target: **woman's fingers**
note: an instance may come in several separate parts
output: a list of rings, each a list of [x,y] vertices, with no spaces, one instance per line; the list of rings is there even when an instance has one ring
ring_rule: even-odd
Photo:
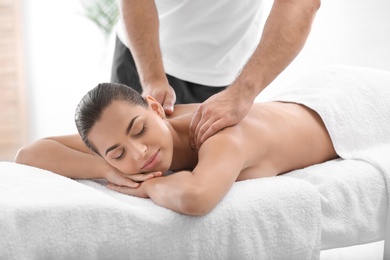
[[[124,174],[120,173],[117,173],[117,174],[109,176],[106,178],[108,182],[112,183],[112,184],[120,186],[124,186],[132,188],[136,188],[139,187],[140,184],[139,183],[132,180],[133,179],[127,178]]]
[[[142,182],[153,178],[162,176],[162,173],[160,172],[141,173],[137,174],[125,174],[115,169],[114,170],[109,172],[106,176],[106,179],[111,183],[119,186],[123,186],[131,188],[138,188]]]
[[[109,182],[108,183],[106,186],[108,188],[115,191],[125,194],[138,197],[144,198],[148,198],[148,196],[145,190],[141,184],[139,184],[139,187],[135,188],[131,188],[124,186],[117,185]]]
[[[162,172],[152,172],[148,173],[132,174],[125,175],[125,176],[135,182],[140,183],[138,182],[143,182],[147,180],[151,179],[155,177],[159,177],[162,176]]]

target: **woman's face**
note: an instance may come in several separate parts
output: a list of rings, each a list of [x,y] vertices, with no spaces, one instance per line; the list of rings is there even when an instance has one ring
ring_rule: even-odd
[[[128,174],[133,174],[157,171],[165,172],[169,169],[172,162],[173,148],[173,144],[171,132],[163,119],[165,116],[162,107],[153,98],[147,97],[148,108],[130,104],[124,101],[114,101],[103,111],[101,117],[94,125],[91,129],[88,138],[91,144],[96,148],[99,153],[108,163],[122,172]]]

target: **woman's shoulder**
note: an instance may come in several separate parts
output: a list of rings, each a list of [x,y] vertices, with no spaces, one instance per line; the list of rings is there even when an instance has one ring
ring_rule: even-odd
[[[175,105],[174,110],[174,111],[170,116],[169,114],[168,118],[173,119],[177,117],[181,117],[181,116],[189,114],[193,114],[195,112],[199,105],[198,103],[194,103],[192,104],[179,104]]]

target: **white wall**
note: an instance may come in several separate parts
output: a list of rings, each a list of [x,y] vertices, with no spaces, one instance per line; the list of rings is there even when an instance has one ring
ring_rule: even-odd
[[[114,41],[114,36],[106,43],[104,36],[95,25],[83,16],[83,10],[79,0],[56,1],[46,0],[25,0],[23,3],[27,62],[28,108],[30,119],[30,140],[52,135],[75,133],[76,129],[73,120],[74,111],[79,101],[86,92],[100,82],[109,81],[111,60]]]
[[[321,8],[318,12],[309,37],[303,50],[294,61],[274,82],[271,86],[285,85],[311,70],[327,65],[338,64],[370,67],[381,69],[390,70],[390,0],[375,0],[371,1],[363,0],[322,0]]]
[[[86,92],[100,82],[109,80],[111,59],[114,41],[112,37],[108,44],[105,43],[103,35],[94,24],[82,16],[81,0],[54,1],[48,0],[23,0],[24,8],[27,66],[28,96],[30,120],[30,140],[34,140],[45,136],[72,133],[76,131],[73,121],[73,113],[78,102]],[[271,86],[284,85],[313,69],[328,64],[342,64],[364,66],[390,70],[390,12],[390,0],[384,0],[368,1],[364,0],[323,0],[322,5],[318,13],[310,36],[304,49],[298,57]]]

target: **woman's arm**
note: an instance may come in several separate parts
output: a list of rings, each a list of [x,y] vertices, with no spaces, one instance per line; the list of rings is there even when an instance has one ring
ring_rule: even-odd
[[[114,185],[108,186],[114,190],[131,195],[142,197],[150,197],[156,204],[173,210],[177,212],[189,215],[204,215],[213,209],[223,198],[236,180],[242,169],[244,164],[243,157],[239,151],[240,147],[239,143],[233,138],[226,135],[221,133],[210,138],[204,143],[199,151],[199,161],[197,166],[192,172],[188,171],[181,171],[163,178],[156,178],[146,181],[138,189],[131,189]]]
[[[113,183],[130,187],[137,187],[140,185],[132,180],[143,181],[154,177],[154,175],[143,175],[132,176],[126,175],[111,166],[103,159],[99,156],[95,155],[84,143],[79,135],[71,135],[52,137],[41,139],[21,148],[18,152],[14,160],[17,163],[28,165],[48,170],[63,176],[76,179],[85,179],[104,178]],[[161,174],[156,174],[155,176],[159,176]]]
[[[104,178],[104,172],[107,168],[107,166],[103,159],[93,154],[89,149],[82,141],[79,135],[69,135],[65,136],[51,137],[41,139],[21,148],[18,152],[15,158],[15,162],[48,170],[70,178]]]

